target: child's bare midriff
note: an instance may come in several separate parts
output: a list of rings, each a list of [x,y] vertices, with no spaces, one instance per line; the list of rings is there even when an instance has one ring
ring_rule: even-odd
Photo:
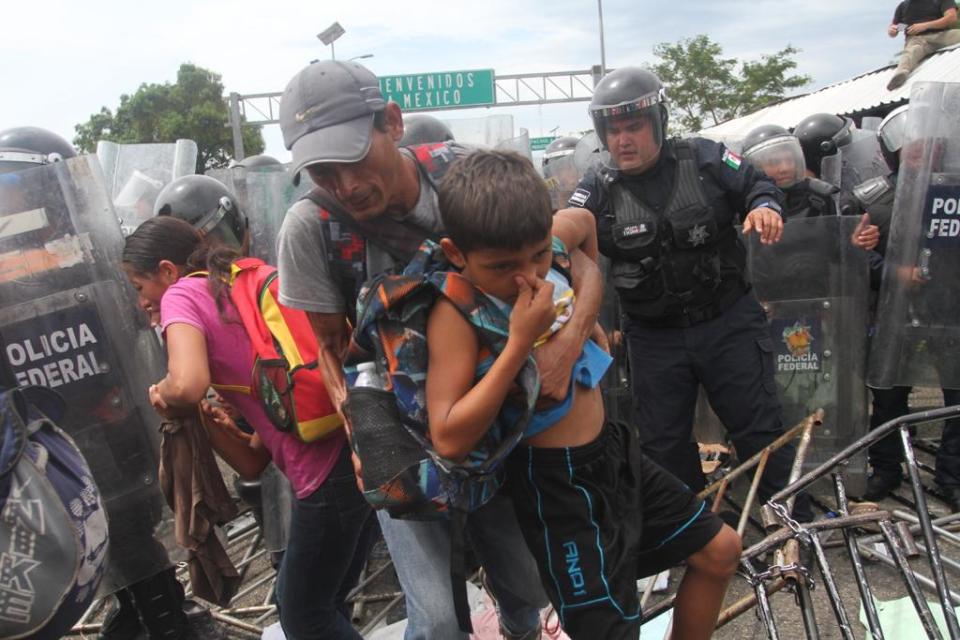
[[[602,430],[605,415],[601,391],[598,387],[591,390],[576,383],[573,387],[574,399],[571,407],[567,415],[550,428],[525,440],[524,443],[530,446],[542,448],[554,448],[582,446],[595,440]]]

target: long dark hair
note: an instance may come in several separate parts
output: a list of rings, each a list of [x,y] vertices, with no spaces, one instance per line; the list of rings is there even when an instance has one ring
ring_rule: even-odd
[[[149,276],[157,273],[160,261],[167,260],[177,266],[181,276],[198,271],[208,271],[208,288],[215,301],[221,317],[225,322],[223,301],[230,298],[225,294],[231,271],[231,263],[241,256],[235,249],[221,244],[213,245],[206,243],[201,235],[186,221],[170,216],[158,216],[145,221],[126,239],[122,255],[122,262],[125,268],[137,274]]]

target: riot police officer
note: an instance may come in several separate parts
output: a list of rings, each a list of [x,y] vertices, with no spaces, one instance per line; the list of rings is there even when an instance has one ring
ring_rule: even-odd
[[[765,244],[778,242],[784,225],[781,215],[783,195],[772,181],[720,144],[700,138],[665,140],[668,116],[664,87],[652,72],[627,66],[607,74],[596,86],[589,110],[601,143],[609,155],[608,167],[587,174],[568,201],[570,206],[589,208],[596,216],[600,251],[612,260],[611,275],[624,314],[637,423],[645,452],[697,491],[705,485],[696,444],[690,440],[698,388],[703,385],[712,406],[730,434],[740,458],[746,460],[784,432],[774,376],[773,349],[765,315],[744,275],[745,251],[734,225],[743,220],[743,234],[757,232]],[[768,496],[787,481],[793,450],[785,447],[772,456],[760,489]],[[801,500],[796,515],[809,519],[809,505]]]
[[[183,609],[184,593],[155,530],[163,500],[156,482],[158,459],[154,448],[157,425],[145,421],[133,388],[157,361],[160,345],[141,340],[148,331],[135,332],[128,321],[117,323],[115,316],[124,308],[135,314],[133,299],[125,300],[121,275],[104,262],[68,261],[56,269],[25,265],[27,277],[0,281],[0,364],[0,384],[6,387],[34,383],[54,388],[66,398],[68,410],[60,425],[74,438],[85,457],[100,489],[109,518],[110,554],[106,583],[118,602],[105,619],[99,637],[112,640],[142,637],[178,639],[186,636],[189,624]],[[93,255],[107,255],[122,242],[119,225],[89,163],[97,161],[80,159],[70,144],[51,132],[33,126],[0,131],[0,186],[16,182],[17,189],[0,189],[0,216],[43,210],[45,215],[38,228],[2,238],[20,251],[47,252],[49,247],[83,235],[94,249]],[[72,350],[63,342],[53,358],[41,349],[30,361],[16,357],[18,345],[38,343],[70,331],[82,332],[93,351]],[[64,172],[48,166],[61,161],[68,165]],[[172,533],[166,541],[172,547]]]
[[[816,113],[805,118],[796,125],[794,132],[800,142],[809,174],[841,188],[837,198],[840,213],[846,215],[861,213],[852,192],[855,187],[870,178],[889,173],[874,132],[858,130],[851,119],[828,113]]]
[[[177,179],[167,185],[159,194],[154,206],[155,215],[171,215],[187,221],[205,237],[210,240],[228,245],[236,249],[243,255],[247,255],[250,243],[250,236],[248,220],[237,199],[224,184],[211,177],[203,175],[188,175]]]
[[[794,133],[799,141],[803,152],[807,170],[815,177],[820,177],[822,162],[823,158],[835,154],[839,149],[852,141],[854,125],[853,121],[847,118],[828,113],[817,113],[806,117],[798,123],[794,129]]]
[[[410,146],[431,143],[449,142],[455,139],[453,134],[449,127],[439,119],[427,114],[405,114],[403,118],[404,132],[398,146]]]
[[[879,227],[881,234],[881,250],[885,247],[892,215],[895,191],[899,168],[904,126],[909,105],[902,105],[889,113],[881,122],[876,133],[882,153],[889,168],[888,172],[862,182],[853,188],[853,195],[860,209],[869,213],[871,221]]]
[[[580,138],[572,136],[563,136],[551,142],[545,150],[542,160],[542,174],[547,184],[551,197],[553,207],[557,209],[562,208],[578,183],[583,174],[574,162],[575,150]]]
[[[10,173],[75,157],[77,153],[71,145],[61,137],[47,130],[37,127],[17,127],[0,131],[0,174]]]
[[[880,241],[873,253],[871,264],[871,286],[876,291],[881,287],[894,204],[909,105],[904,105],[892,111],[882,120],[877,132],[881,148],[888,164],[892,170],[889,174],[868,180],[853,190],[863,210],[867,211],[880,228]],[[893,433],[870,447],[868,454],[872,472],[863,497],[868,500],[880,500],[887,496],[901,484],[904,455],[899,433]],[[936,460],[935,480],[953,511],[960,511],[960,420],[946,420]],[[885,388],[871,388],[873,408],[870,423],[871,428],[875,428],[890,420],[908,414],[910,410],[908,401],[912,386],[899,385]],[[943,387],[942,392],[946,406],[960,403],[960,390]],[[914,302],[921,313],[935,303],[921,298]],[[953,270],[931,261],[932,268],[940,267],[940,278]],[[919,153],[913,153],[918,156],[909,160],[915,163],[920,162]],[[874,303],[873,313],[878,312]],[[946,354],[952,358],[957,354]]]
[[[773,179],[785,196],[784,219],[812,217],[837,214],[836,200],[832,197],[840,191],[838,187],[820,179],[806,176],[804,155],[798,138],[781,126],[770,124],[754,128],[744,139],[742,150],[744,160]]]
[[[545,149],[542,161],[542,167],[545,171],[546,168],[552,161],[572,155],[580,138],[575,136],[562,136],[552,141]]]

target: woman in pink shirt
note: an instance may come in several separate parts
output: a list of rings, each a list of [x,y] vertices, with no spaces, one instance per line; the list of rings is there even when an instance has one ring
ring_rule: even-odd
[[[149,389],[151,403],[163,416],[195,412],[199,403],[212,419],[206,420],[211,446],[243,477],[256,478],[271,459],[290,481],[296,496],[289,538],[276,585],[281,624],[288,639],[359,639],[345,603],[346,595],[356,583],[376,533],[376,519],[356,486],[348,445],[342,430],[309,445],[273,426],[256,398],[241,392],[222,391],[222,396],[242,414],[256,432],[251,438],[242,433],[220,412],[211,409],[204,400],[210,384],[252,386],[253,353],[251,344],[224,282],[232,261],[240,256],[229,247],[209,247],[187,222],[166,215],[148,220],[126,239],[122,264],[139,295],[142,308],[153,316],[158,312],[168,352],[168,375]],[[207,278],[182,276],[200,269],[210,272]]]

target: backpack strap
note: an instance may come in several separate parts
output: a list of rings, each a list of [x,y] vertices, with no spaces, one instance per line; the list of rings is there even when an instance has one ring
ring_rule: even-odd
[[[362,284],[367,279],[366,264],[366,239],[350,217],[333,197],[319,187],[315,187],[301,198],[309,201],[316,205],[322,221],[323,242],[327,252],[327,261],[334,285],[344,301],[347,316],[351,324],[355,324],[355,300]]]
[[[428,143],[404,147],[412,152],[421,173],[436,191],[439,183],[450,166],[457,158],[450,146],[446,143]]]
[[[438,238],[433,232],[404,224],[388,216],[381,217],[376,224],[362,223],[356,220],[326,191],[318,187],[303,196],[318,206],[323,223],[324,237],[327,247],[331,274],[346,306],[346,314],[351,323],[356,324],[355,305],[361,286],[367,279],[366,260],[367,241],[390,255],[399,265],[406,265],[425,237]],[[332,228],[334,222],[343,228],[335,234]]]
[[[24,452],[27,443],[28,433],[26,424],[27,408],[26,400],[18,389],[9,389],[0,394],[0,509],[6,502],[11,484],[11,473],[16,466]]]

